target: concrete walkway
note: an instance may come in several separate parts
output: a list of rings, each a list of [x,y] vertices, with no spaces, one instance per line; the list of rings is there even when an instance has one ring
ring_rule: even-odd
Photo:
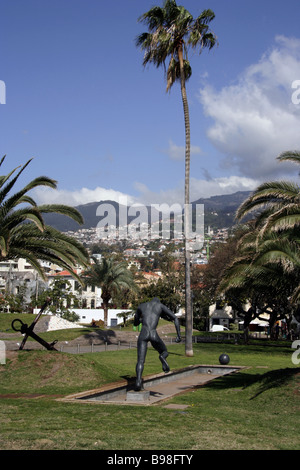
[[[120,382],[116,384],[111,384],[101,388],[67,396],[59,401],[68,401],[86,403],[111,404],[144,405],[151,405],[160,404],[170,398],[179,394],[187,392],[204,385],[218,377],[239,371],[242,367],[210,365],[199,365],[192,366],[165,374],[163,373],[158,374],[144,378],[144,390],[139,392],[135,392],[133,383]]]

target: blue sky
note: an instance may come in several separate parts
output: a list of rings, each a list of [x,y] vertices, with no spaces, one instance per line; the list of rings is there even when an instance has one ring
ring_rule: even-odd
[[[175,85],[167,95],[163,71],[150,66],[144,69],[142,65],[143,53],[135,47],[135,37],[145,30],[145,26],[137,22],[137,18],[155,4],[161,5],[162,1],[140,0],[0,0],[1,14],[0,42],[1,46],[0,78],[6,85],[6,104],[0,104],[0,155],[7,154],[3,174],[34,157],[19,183],[23,185],[36,176],[46,175],[58,180],[58,190],[34,191],[35,198],[40,202],[62,202],[74,205],[105,199],[118,199],[121,194],[128,196],[128,202],[139,201],[144,203],[181,202],[184,186],[184,120],[179,86]],[[205,8],[211,8],[216,16],[210,27],[218,35],[219,46],[210,52],[204,51],[200,56],[192,51],[190,57],[193,73],[187,87],[190,110],[192,150],[191,173],[191,199],[254,189],[260,181],[278,178],[297,178],[297,169],[291,164],[278,164],[276,157],[281,151],[300,148],[300,105],[292,103],[292,83],[300,78],[300,34],[299,30],[300,4],[298,0],[210,0],[204,1],[186,0],[181,2],[196,18]]]

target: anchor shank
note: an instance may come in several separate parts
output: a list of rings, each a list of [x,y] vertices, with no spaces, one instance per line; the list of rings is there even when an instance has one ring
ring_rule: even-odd
[[[53,344],[51,344],[47,343],[47,342],[32,331],[28,331],[27,335],[28,334],[30,336],[45,347],[46,349],[51,350],[56,350],[56,348],[54,348]]]

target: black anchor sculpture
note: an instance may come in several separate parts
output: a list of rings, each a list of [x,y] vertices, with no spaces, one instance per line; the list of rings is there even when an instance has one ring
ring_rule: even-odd
[[[44,346],[46,349],[51,350],[55,350],[57,349],[53,346],[56,344],[57,340],[56,340],[51,343],[50,344],[36,334],[33,330],[36,324],[43,312],[51,301],[51,299],[47,298],[46,302],[43,304],[40,311],[30,326],[29,326],[21,321],[23,320],[18,319],[14,319],[12,323],[12,327],[15,331],[20,332],[25,335],[19,348],[19,350],[22,350],[29,336],[31,337]],[[19,329],[14,326],[15,322],[18,322],[22,325]]]

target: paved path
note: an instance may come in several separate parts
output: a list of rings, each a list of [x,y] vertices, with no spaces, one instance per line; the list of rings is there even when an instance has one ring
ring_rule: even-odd
[[[79,403],[117,404],[138,405],[150,405],[161,404],[173,396],[190,391],[196,388],[200,387],[218,377],[238,371],[242,367],[236,367],[217,365],[200,365],[198,366],[191,366],[165,374],[161,373],[151,377],[144,377],[144,391],[138,392],[134,392],[134,382],[126,383],[125,381],[105,386],[97,390],[92,390],[68,396],[59,400],[66,401],[71,401]]]

